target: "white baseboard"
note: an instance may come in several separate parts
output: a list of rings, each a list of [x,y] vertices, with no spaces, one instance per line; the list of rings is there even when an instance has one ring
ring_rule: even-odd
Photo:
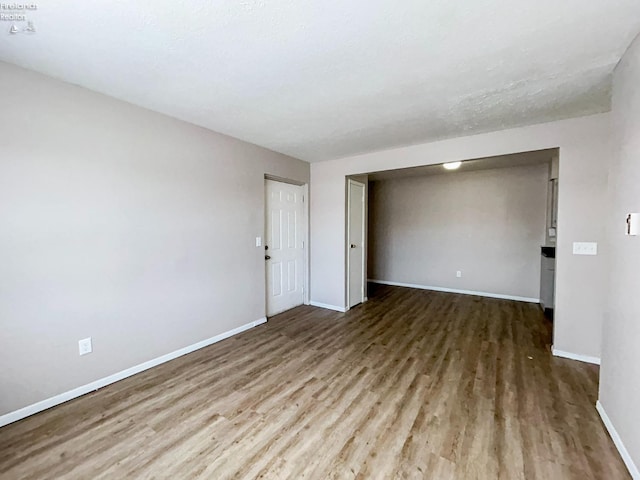
[[[310,305],[313,306],[328,309],[336,311],[343,313],[344,313],[348,310],[345,307],[341,307],[333,305],[323,303],[312,301],[311,300]]]
[[[596,408],[608,432],[621,456],[631,476],[635,480],[640,480],[640,471],[633,461],[629,453],[623,443],[618,433],[599,400],[596,402]]]
[[[94,391],[121,380],[169,361],[213,344],[252,328],[267,322],[266,316],[257,320],[207,339],[156,358],[71,390],[22,408],[18,410],[0,416],[0,427],[4,426],[73,399]]]
[[[539,303],[541,299],[535,298],[500,294],[494,293],[456,289],[443,287],[429,286],[414,284],[388,281],[372,279],[368,279],[368,282],[385,285],[404,287],[435,291],[460,294],[480,296],[494,298],[518,301],[532,303]]]
[[[600,365],[601,359],[597,357],[573,353],[559,350],[552,346],[552,354],[557,357],[560,357],[579,361],[592,364]]]
[[[266,316],[259,319],[254,322],[253,323],[251,327],[248,328],[251,328],[261,325],[267,322],[267,318]]]

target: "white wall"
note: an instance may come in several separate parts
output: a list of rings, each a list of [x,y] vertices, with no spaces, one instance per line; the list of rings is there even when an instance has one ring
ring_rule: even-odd
[[[609,190],[610,196],[610,210],[607,217],[609,262],[608,277],[610,282],[604,328],[599,400],[615,429],[628,454],[627,461],[631,460],[635,465],[636,478],[640,478],[640,370],[640,237],[624,236],[626,214],[640,211],[640,89],[640,38],[637,38],[618,65],[614,76],[613,109],[614,143],[616,150],[611,170]]]
[[[0,90],[4,92],[0,125],[2,136],[0,172],[0,414],[9,412],[264,317],[265,313],[264,249],[255,247],[255,237],[263,234],[264,173],[304,182],[309,180],[309,164],[22,69],[0,62]],[[78,356],[78,339],[93,337],[94,353]]]
[[[604,302],[604,281],[605,265],[603,256],[572,256],[572,241],[594,241],[602,243],[604,236],[603,224],[610,150],[610,114],[597,115],[472,136],[370,153],[311,165],[311,293],[313,301],[341,307],[345,307],[345,176],[355,174],[559,147],[560,164],[559,228],[557,250],[557,275],[554,342],[556,349],[576,354],[599,357],[601,346],[601,330]]]
[[[540,246],[545,242],[547,190],[550,164],[533,165],[468,172],[446,172],[442,174],[370,182],[369,237],[370,278],[383,281],[488,293],[539,300],[540,286]],[[463,274],[461,278],[455,277],[458,270]]]

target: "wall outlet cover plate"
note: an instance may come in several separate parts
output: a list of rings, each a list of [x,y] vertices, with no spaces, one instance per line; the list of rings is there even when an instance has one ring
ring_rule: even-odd
[[[573,255],[597,255],[597,242],[573,242]]]
[[[89,338],[83,339],[78,341],[79,347],[79,355],[85,355],[91,353],[92,353],[92,340],[90,336]]]

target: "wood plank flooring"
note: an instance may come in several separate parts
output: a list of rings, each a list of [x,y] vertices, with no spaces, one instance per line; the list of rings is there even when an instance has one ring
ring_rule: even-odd
[[[19,422],[0,429],[0,479],[126,479],[166,478],[361,479],[630,479],[596,412],[598,367],[550,356],[550,326],[535,305],[487,298],[378,286],[367,303],[344,314],[303,306],[273,318],[264,325]]]

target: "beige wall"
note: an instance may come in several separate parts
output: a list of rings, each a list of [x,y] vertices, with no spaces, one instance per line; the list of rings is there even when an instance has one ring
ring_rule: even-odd
[[[608,275],[609,281],[608,300],[605,318],[599,400],[610,419],[636,468],[635,473],[640,479],[640,407],[640,345],[640,236],[624,236],[626,214],[640,211],[640,90],[640,38],[637,38],[618,65],[614,78],[613,107],[614,143],[616,148],[610,178],[610,210],[607,215],[609,264]]]
[[[265,313],[264,250],[255,246],[255,237],[263,235],[263,178],[265,173],[304,182],[309,180],[309,164],[37,74],[0,62],[0,90],[4,92],[0,125],[2,140],[0,168],[0,414],[9,412],[264,317]],[[78,339],[93,337],[94,353],[82,357],[78,356]]]
[[[603,256],[572,256],[572,241],[595,241],[601,244],[604,239],[603,224],[610,150],[610,114],[597,115],[466,137],[370,153],[311,165],[311,301],[345,307],[345,176],[355,174],[559,147],[560,163],[559,227],[557,249],[556,320],[554,326],[554,345],[559,350],[575,354],[600,357],[604,291],[605,262]]]
[[[469,172],[452,172],[435,175],[378,181],[370,183],[369,278],[379,280],[538,299],[540,291],[540,247],[545,241],[546,205],[549,164],[536,165]],[[462,278],[455,277],[458,270],[462,272]]]

